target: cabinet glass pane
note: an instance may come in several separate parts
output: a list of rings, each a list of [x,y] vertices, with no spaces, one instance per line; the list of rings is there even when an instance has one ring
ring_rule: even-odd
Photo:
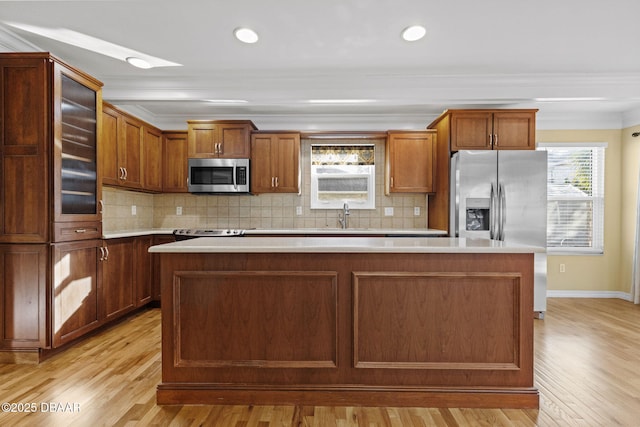
[[[62,74],[62,102],[61,106],[62,132],[61,148],[62,152],[62,175],[61,186],[62,214],[93,214],[97,212],[97,205],[96,146],[97,142],[96,133],[96,93],[92,90]]]

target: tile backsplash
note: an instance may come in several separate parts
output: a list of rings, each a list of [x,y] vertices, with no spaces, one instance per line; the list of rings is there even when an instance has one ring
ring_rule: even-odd
[[[183,228],[268,228],[276,229],[303,228],[338,228],[338,209],[320,210],[310,208],[310,178],[309,173],[311,141],[303,139],[301,143],[301,166],[302,188],[301,194],[228,195],[197,195],[182,193],[148,194],[107,187],[103,188],[104,211],[103,216],[103,228],[105,233],[139,229],[160,228],[168,229]],[[375,141],[376,171],[376,210],[350,210],[349,228],[377,228],[410,229],[427,228],[427,196],[423,194],[395,194],[391,196],[384,196],[384,140],[366,140],[367,144]],[[385,216],[385,208],[393,208],[393,216]],[[323,140],[322,143],[344,143],[344,141]],[[131,210],[135,205],[135,216]]]

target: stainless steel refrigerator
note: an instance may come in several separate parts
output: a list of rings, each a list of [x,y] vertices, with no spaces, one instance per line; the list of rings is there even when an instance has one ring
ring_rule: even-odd
[[[547,219],[547,153],[543,151],[494,150],[460,151],[451,156],[451,177],[450,236],[474,238],[487,238],[515,243],[546,247]],[[535,253],[534,304],[534,313],[542,319],[546,310],[547,267],[546,253]]]

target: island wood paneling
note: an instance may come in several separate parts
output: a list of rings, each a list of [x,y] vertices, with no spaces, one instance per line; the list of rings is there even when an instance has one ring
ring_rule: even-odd
[[[485,407],[538,407],[538,392],[533,386],[533,254],[512,254],[199,254],[159,253],[163,300],[163,376],[157,395],[159,404],[202,403],[365,405]],[[329,333],[333,306],[337,321],[335,342]],[[413,351],[411,339],[426,343],[435,336],[433,343]],[[315,337],[294,338],[314,330]],[[324,282],[337,279],[335,290]],[[453,346],[441,353],[444,344]],[[427,316],[419,314],[423,306]],[[335,306],[328,302],[338,298]],[[335,360],[335,368],[327,365]]]
[[[175,272],[173,299],[175,349],[173,365],[177,367],[245,367],[281,368],[335,368],[337,361],[336,347],[337,333],[337,278],[335,272]]]
[[[354,272],[354,322],[354,367],[359,368],[461,370],[509,370],[520,369],[520,315],[521,275],[517,273],[368,273]]]

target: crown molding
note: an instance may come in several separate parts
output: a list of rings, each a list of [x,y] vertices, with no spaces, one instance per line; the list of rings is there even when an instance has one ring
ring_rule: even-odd
[[[42,49],[20,37],[16,34],[8,30],[1,25],[0,26],[0,51],[5,52],[28,52],[41,51]]]

